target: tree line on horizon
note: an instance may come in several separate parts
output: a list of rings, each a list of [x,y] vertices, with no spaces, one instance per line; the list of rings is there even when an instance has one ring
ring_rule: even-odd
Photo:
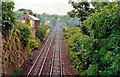
[[[72,25],[76,25],[74,26],[79,25],[80,21],[79,22],[79,18],[75,17],[76,18],[73,18],[67,15],[60,15],[54,14],[52,15],[44,13],[42,14],[33,13],[33,11],[29,9],[20,8],[22,9],[17,9],[19,10],[15,11],[15,16],[18,18],[22,16],[23,16],[23,12],[26,11],[28,15],[30,11],[31,13],[32,11],[33,15],[37,15],[35,16],[40,19],[41,23],[44,23],[44,21],[49,20],[50,22],[49,26],[50,24],[50,26],[54,26],[55,24],[59,22],[61,26],[63,26],[67,27]]]

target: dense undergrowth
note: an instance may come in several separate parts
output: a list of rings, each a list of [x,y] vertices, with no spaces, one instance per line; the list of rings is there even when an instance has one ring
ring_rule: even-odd
[[[87,16],[87,20],[84,21],[80,30],[79,27],[70,26],[67,30],[64,30],[64,37],[67,39],[68,43],[69,52],[70,58],[73,62],[74,67],[75,67],[77,72],[84,76],[86,75],[87,76],[91,75],[96,76],[119,76],[120,74],[120,7],[119,9],[120,5],[118,4],[111,4],[106,6],[105,6],[98,12],[91,14],[88,18]],[[81,45],[83,45],[86,50],[85,52],[81,51]]]
[[[16,29],[19,34],[19,38],[20,36],[21,43],[24,47],[28,47],[28,51],[30,52],[36,48],[38,48],[39,44],[40,46],[40,42],[39,38],[35,37],[34,39],[34,37],[30,37],[31,35],[30,26],[25,25],[25,24],[20,22],[20,21],[17,22],[17,26],[15,27],[15,31]]]
[[[16,22],[17,26],[16,25],[15,29],[19,34],[20,39],[23,46],[28,47],[28,51],[30,52],[35,49],[39,47],[40,43],[40,41],[44,40],[47,35],[47,30],[51,28],[49,27],[51,26],[42,24],[38,26],[36,33],[36,37],[32,37],[31,34],[31,30],[30,26],[26,24],[19,21]]]
[[[38,26],[36,34],[37,36],[41,41],[44,40],[47,35],[47,30],[51,28],[50,27],[49,25],[40,24],[42,25]]]

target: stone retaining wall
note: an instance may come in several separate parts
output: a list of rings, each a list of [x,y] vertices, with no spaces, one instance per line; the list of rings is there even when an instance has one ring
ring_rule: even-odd
[[[15,31],[11,36],[12,37],[8,39],[10,40],[4,41],[6,40],[2,39],[3,46],[2,55],[2,66],[3,68],[2,69],[4,74],[7,75],[12,75],[15,70],[20,68],[22,64],[23,64],[26,57],[28,57],[28,50],[27,52],[28,49],[22,46],[20,41],[19,37]]]

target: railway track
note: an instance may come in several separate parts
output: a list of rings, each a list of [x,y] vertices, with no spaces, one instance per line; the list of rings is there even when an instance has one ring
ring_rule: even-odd
[[[33,76],[33,75],[38,77],[46,75],[52,77],[50,76],[57,75],[58,75],[62,77],[63,72],[62,69],[62,65],[61,50],[61,43],[60,38],[61,40],[60,36],[60,32],[58,27],[56,26],[55,26],[52,31],[47,40],[46,41],[46,42],[41,50],[34,63],[27,74],[27,77],[29,77]]]
[[[52,61],[51,69],[50,73],[50,77],[53,75],[58,75],[62,77],[62,72],[63,74],[62,67],[62,62],[61,53],[61,49],[60,36],[59,35],[61,34],[57,34],[56,41],[56,49],[53,54]]]

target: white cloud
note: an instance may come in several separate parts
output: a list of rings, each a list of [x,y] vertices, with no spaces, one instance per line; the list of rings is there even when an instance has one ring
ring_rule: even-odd
[[[17,10],[21,8],[30,9],[34,12],[37,13],[41,14],[45,12],[46,13],[51,14],[55,14],[66,15],[68,11],[71,11],[72,9],[72,7],[69,3],[68,5],[68,0],[13,0],[15,3],[15,10]]]

